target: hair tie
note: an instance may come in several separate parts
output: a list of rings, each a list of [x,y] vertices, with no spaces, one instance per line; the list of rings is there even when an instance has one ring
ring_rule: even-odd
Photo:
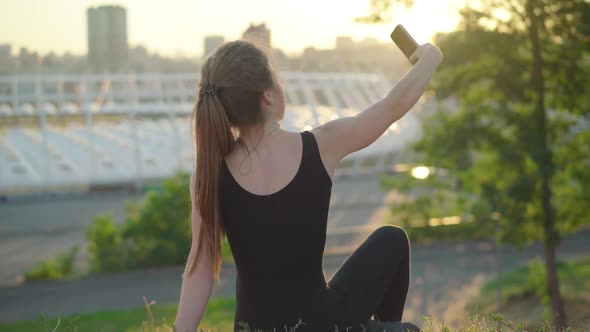
[[[216,90],[215,85],[214,85],[207,82],[202,85],[203,91],[203,95],[209,95],[213,96],[216,95]]]

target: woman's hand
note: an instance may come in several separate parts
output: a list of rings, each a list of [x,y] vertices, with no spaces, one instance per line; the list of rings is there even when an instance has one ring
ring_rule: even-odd
[[[439,65],[443,58],[442,53],[439,48],[435,46],[430,43],[425,43],[427,44],[420,45],[409,58],[411,62],[415,64],[421,59],[423,59],[428,62],[433,63],[437,66]]]

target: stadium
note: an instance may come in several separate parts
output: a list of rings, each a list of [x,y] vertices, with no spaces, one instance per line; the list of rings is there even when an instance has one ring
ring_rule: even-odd
[[[14,197],[43,192],[71,192],[101,190],[116,187],[140,187],[169,176],[178,170],[191,171],[194,160],[189,117],[194,106],[199,75],[194,73],[156,73],[130,74],[77,75],[25,75],[0,77],[0,196]],[[385,95],[393,85],[384,76],[377,74],[353,73],[317,73],[283,72],[281,76],[287,100],[287,111],[282,125],[284,129],[292,131],[308,130],[335,118],[355,115]],[[391,167],[393,157],[411,140],[420,135],[419,116],[414,112],[410,112],[394,124],[373,144],[346,157],[335,176],[379,170]],[[424,96],[414,108],[422,108],[425,103]]]

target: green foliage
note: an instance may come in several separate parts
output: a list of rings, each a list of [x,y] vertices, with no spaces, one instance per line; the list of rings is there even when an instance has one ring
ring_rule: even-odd
[[[553,192],[550,203],[556,214],[555,238],[562,236],[590,222],[590,187],[585,185],[590,179],[590,131],[588,127],[590,112],[590,68],[588,36],[590,5],[582,1],[556,1],[551,5],[535,4],[548,28],[538,31],[543,42],[541,51],[544,61],[546,124],[541,128],[536,83],[532,76],[533,54],[526,25],[531,24],[522,5],[509,5],[509,1],[484,1],[480,9],[464,8],[459,31],[438,35],[436,43],[446,56],[433,83],[439,100],[453,98],[459,101],[459,107],[451,111],[443,109],[423,121],[425,135],[413,147],[420,157],[420,163],[446,170],[457,185],[449,187],[449,183],[436,183],[437,179],[416,184],[420,180],[404,179],[385,184],[386,188],[408,188],[399,181],[413,181],[414,185],[424,188],[420,192],[433,196],[417,195],[418,189],[403,190],[412,200],[397,207],[398,214],[403,211],[422,221],[434,216],[455,215],[453,205],[475,221],[492,221],[499,224],[500,239],[521,247],[535,240],[543,241],[553,235],[544,233],[543,181],[549,176],[549,187]],[[504,11],[508,15],[494,16],[497,11]],[[547,141],[548,150],[543,148],[542,141]]]
[[[542,261],[538,259],[534,259],[527,264],[519,268],[504,274],[501,277],[490,280],[482,287],[480,297],[485,298],[493,298],[495,293],[498,288],[502,289],[503,296],[506,300],[523,296],[534,295],[541,299],[544,295],[546,291],[546,287],[538,280],[546,279],[545,270]],[[587,259],[578,261],[558,262],[558,272],[563,284],[563,290],[564,296],[573,298],[590,293],[590,259]]]
[[[110,215],[100,215],[96,217],[87,233],[89,249],[91,272],[107,272],[150,267],[185,264],[191,244],[191,223],[190,219],[191,205],[189,184],[190,178],[189,174],[179,171],[172,177],[164,180],[161,190],[150,190],[142,200],[126,203],[125,207],[126,221],[118,228]],[[227,241],[227,236],[222,243],[222,255],[226,261],[232,260],[231,250]]]
[[[456,194],[455,184],[446,177],[430,176],[425,179],[418,179],[411,176],[407,173],[399,173],[390,177],[380,177],[380,185],[385,188],[395,188],[405,194],[405,198],[392,204],[391,209],[392,214],[399,223],[408,228],[415,227],[425,227],[429,225],[429,220],[436,217],[453,215],[460,212],[459,208],[454,204],[458,198]]]
[[[73,273],[73,265],[80,245],[74,245],[66,252],[60,255],[56,258],[53,258],[48,260],[26,272],[24,276],[26,281],[39,280],[56,280],[65,278],[71,276]]]
[[[96,217],[87,233],[89,248],[91,272],[107,272],[146,267],[185,264],[190,244],[190,211],[191,207],[189,189],[189,174],[180,171],[175,176],[164,180],[161,191],[149,190],[143,200],[126,204],[126,220],[120,228],[116,226],[110,215],[100,215]]]
[[[547,278],[545,266],[543,262],[539,259],[536,259],[529,262],[528,271],[527,288],[533,290],[537,297],[545,307],[545,319],[549,320],[551,319],[550,300],[549,294],[547,288]],[[559,263],[558,268],[559,270]]]
[[[547,287],[545,264],[539,259],[534,259],[521,267],[490,280],[481,288],[479,295],[468,304],[468,309],[486,314],[500,310],[506,311],[507,305],[516,303],[532,297],[534,303],[542,302],[544,306],[544,319],[550,321],[550,300]],[[590,259],[557,262],[557,268],[563,296],[570,303],[575,303],[582,307],[587,303],[590,293]],[[529,320],[535,320],[541,317],[520,317]],[[575,311],[576,308],[569,308]]]
[[[525,332],[524,325],[521,323],[516,326],[513,325],[515,324],[511,321],[506,322],[501,314],[493,314],[490,316],[490,320],[497,323],[497,330],[510,329],[511,331],[518,332]]]
[[[189,187],[190,174],[183,172],[177,172],[174,177],[164,180],[162,190],[158,192],[154,191],[149,191],[140,209],[136,209],[133,214],[128,214],[121,233],[126,245],[130,259],[128,263],[130,268],[184,264],[186,260],[187,250],[190,246],[190,219],[191,205]]]
[[[435,197],[416,197],[410,202],[416,206],[405,208],[424,220],[433,211],[448,209],[439,198],[447,197],[450,205],[462,201],[465,214],[473,216],[475,220],[493,220],[498,226],[499,239],[521,247],[535,240],[544,241],[547,255],[553,255],[561,237],[590,222],[589,186],[590,172],[590,146],[587,142],[590,135],[590,3],[584,0],[542,1],[482,0],[476,8],[468,6],[461,11],[461,22],[458,31],[438,35],[435,42],[446,56],[435,78],[434,85],[439,100],[454,99],[460,103],[457,109],[437,112],[423,122],[425,136],[412,147],[422,156],[422,164],[446,170],[458,183],[456,195],[440,195],[438,191],[448,189],[434,184],[430,190]],[[556,324],[562,326],[566,323],[557,278],[546,278],[553,281],[549,286]],[[555,266],[551,263],[546,270],[555,277]]]
[[[120,232],[113,220],[112,214],[103,214],[95,217],[89,229],[87,230],[86,235],[88,242],[88,249],[90,272],[111,272],[124,270],[126,262],[126,253]]]
[[[430,169],[431,175],[424,179],[415,178],[408,173],[399,173],[390,177],[381,177],[380,182],[381,186],[387,189],[394,188],[403,193],[404,197],[393,202],[390,207],[392,218],[389,222],[403,226],[413,243],[428,243],[443,240],[472,240],[493,238],[496,230],[496,223],[490,217],[489,211],[484,211],[476,199],[460,191],[460,182],[448,175],[445,169]],[[466,213],[468,205],[474,207],[472,213]]]

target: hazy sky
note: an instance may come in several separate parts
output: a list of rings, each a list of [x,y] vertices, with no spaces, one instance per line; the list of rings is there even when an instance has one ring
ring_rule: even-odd
[[[184,55],[202,54],[203,39],[206,35],[219,34],[229,39],[238,39],[250,23],[266,23],[271,30],[271,39],[274,47],[278,47],[291,54],[301,52],[306,45],[321,48],[333,47],[337,35],[351,35],[356,41],[369,36],[384,41],[389,41],[389,35],[395,24],[403,23],[419,43],[429,42],[433,32],[453,30],[457,21],[456,9],[450,6],[451,0],[415,0],[415,5],[411,10],[394,13],[392,23],[385,25],[370,25],[354,23],[352,19],[369,13],[369,0],[151,0],[128,0],[110,1],[88,0],[0,0],[0,10],[3,14],[0,23],[0,44],[7,43],[12,45],[14,55],[21,46],[44,54],[52,50],[60,55],[67,51],[81,55],[86,53],[87,45],[86,7],[109,4],[123,5],[127,10],[128,38],[130,46],[143,45],[151,52],[156,51],[164,55],[174,55],[181,51]]]

